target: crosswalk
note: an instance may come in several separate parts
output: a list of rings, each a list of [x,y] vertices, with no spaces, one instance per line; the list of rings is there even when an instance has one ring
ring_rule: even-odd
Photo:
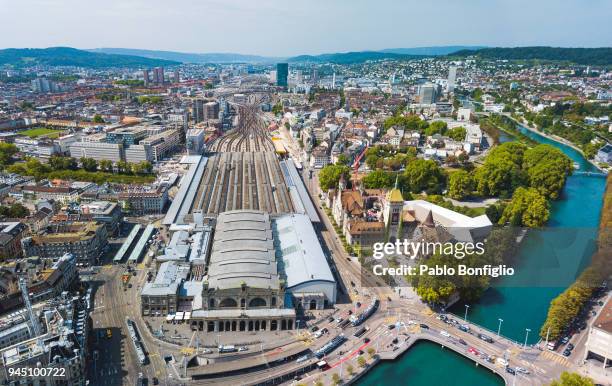
[[[562,356],[553,352],[549,351],[542,351],[539,356],[543,357],[549,360],[552,360],[566,367],[571,367],[571,363],[569,360]]]

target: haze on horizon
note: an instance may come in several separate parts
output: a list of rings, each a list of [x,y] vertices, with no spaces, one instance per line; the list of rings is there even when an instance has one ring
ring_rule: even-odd
[[[440,0],[433,2],[418,0],[184,0],[165,1],[161,0],[0,0],[4,23],[0,23],[0,48],[68,46],[78,48],[116,47],[191,52],[229,52],[273,56],[284,56],[408,47],[459,45],[511,46],[541,45],[571,47],[612,47],[612,24],[608,22],[612,11],[612,2],[604,0],[463,0]]]

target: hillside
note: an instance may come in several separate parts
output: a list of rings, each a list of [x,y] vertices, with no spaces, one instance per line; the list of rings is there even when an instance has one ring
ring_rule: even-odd
[[[16,67],[25,67],[38,65],[59,66],[74,66],[90,68],[131,67],[143,67],[166,66],[180,64],[176,61],[172,61],[128,55],[116,55],[97,53],[66,47],[54,47],[42,49],[17,49],[13,48],[0,50],[0,65],[12,65]]]
[[[121,55],[132,55],[149,58],[176,61],[186,63],[206,64],[207,63],[270,63],[281,60],[280,58],[267,57],[255,55],[247,55],[232,53],[190,53],[170,51],[136,49],[122,48],[95,48],[87,51],[98,53]]]
[[[400,48],[392,48],[380,50],[380,52],[400,54],[407,55],[419,55],[434,56],[447,55],[458,51],[465,50],[476,50],[481,49],[486,47],[484,46],[433,46],[429,47]]]
[[[288,62],[315,63],[324,63],[351,64],[360,63],[371,60],[382,60],[386,59],[393,60],[404,60],[417,59],[425,57],[424,55],[407,55],[374,51],[363,51],[359,52],[335,53],[330,54],[312,55],[302,55],[293,57],[288,59]]]
[[[525,47],[503,48],[487,48],[476,50],[462,50],[451,54],[448,56],[459,57],[475,56],[485,59],[518,60],[531,60],[568,61],[576,64],[589,65],[600,65],[607,66],[612,65],[612,48],[607,47],[601,48],[572,48],[550,47]]]

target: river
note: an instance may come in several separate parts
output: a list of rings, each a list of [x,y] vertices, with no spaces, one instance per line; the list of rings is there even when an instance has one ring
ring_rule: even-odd
[[[539,339],[538,335],[547,313],[550,301],[570,285],[583,269],[587,266],[594,251],[606,182],[605,178],[582,175],[573,175],[568,177],[560,199],[552,203],[550,219],[546,229],[529,233],[524,239],[515,263],[516,275],[496,281],[484,294],[478,302],[469,305],[468,320],[497,332],[501,321],[501,334],[516,341],[523,343],[526,337],[529,343],[536,343]],[[502,385],[502,381],[485,369],[475,367],[473,362],[446,350],[442,353],[439,346],[418,344],[397,360],[379,365],[360,381],[359,385],[380,385],[389,384],[389,379],[402,379],[403,384],[416,385]],[[578,165],[580,172],[597,172],[596,168],[574,149],[521,127],[522,133],[539,142],[549,144],[560,149]],[[461,302],[450,310],[463,318],[466,306]],[[437,383],[441,377],[449,377],[446,382]],[[480,382],[471,377],[483,377]],[[505,141],[512,139],[503,135]],[[531,330],[527,336],[526,328]],[[468,381],[462,384],[464,377]]]

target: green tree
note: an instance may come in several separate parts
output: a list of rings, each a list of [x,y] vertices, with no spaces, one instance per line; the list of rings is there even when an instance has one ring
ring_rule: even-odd
[[[448,130],[446,133],[447,136],[457,141],[462,141],[466,138],[467,130],[463,127],[459,126]]]
[[[373,358],[376,352],[376,351],[373,347],[369,347],[367,351],[368,354],[370,358]]]
[[[530,186],[535,187],[542,194],[548,198],[554,199],[558,198],[559,194],[565,183],[566,176],[572,172],[573,168],[571,160],[562,152],[558,149],[550,145],[545,144],[541,144],[525,151],[523,161],[523,167],[527,172],[527,178]]]
[[[0,215],[11,218],[24,218],[29,216],[30,212],[28,208],[19,203],[15,203],[10,206],[0,206]]]
[[[433,193],[440,192],[444,185],[445,176],[434,160],[428,160],[418,159],[408,163],[404,175],[412,193],[419,193],[423,191],[427,191],[427,193]]]
[[[98,165],[97,161],[95,159],[86,157],[81,157],[80,160],[83,169],[90,172],[94,172],[97,171]]]
[[[365,367],[367,362],[366,363],[366,359],[362,356],[360,356],[357,358],[357,362],[360,367]]]
[[[501,224],[509,224],[515,226],[540,227],[545,224],[549,217],[549,204],[545,197],[535,188],[528,188],[518,187],[514,193],[511,201],[504,210],[499,222]]]
[[[345,178],[348,179],[350,170],[347,166],[339,165],[326,165],[319,173],[319,184],[322,190],[326,191],[333,188],[337,188],[340,177],[344,175]]]
[[[2,142],[0,144],[0,167],[4,167],[12,163],[12,158],[19,150],[16,145]]]
[[[332,382],[334,385],[338,385],[340,383],[341,379],[338,373],[334,373],[332,376]]]
[[[125,174],[127,174],[131,172],[130,166],[127,162],[123,161],[120,161],[116,163],[116,166],[118,173]]]
[[[476,170],[475,177],[476,189],[480,195],[487,196],[496,196],[509,197],[516,188],[524,184],[525,176],[522,167],[523,156],[526,146],[516,142],[508,142],[493,148],[486,158],[483,166]]]
[[[395,180],[395,174],[381,170],[376,170],[369,173],[363,177],[362,181],[367,189],[372,189],[389,188],[393,187]]]
[[[57,155],[52,155],[49,160],[49,164],[53,170],[77,170],[79,166],[75,158],[69,157],[65,157]]]
[[[271,110],[274,115],[278,115],[282,113],[283,111],[283,107],[281,103],[279,102],[280,103],[276,103],[272,108],[272,110]]]
[[[594,386],[593,380],[587,377],[581,375],[577,373],[571,373],[564,371],[561,375],[559,380],[555,380],[550,383],[550,386]]]
[[[347,155],[343,153],[339,155],[336,164],[339,165],[348,165],[349,163],[349,159]]]
[[[379,162],[380,157],[375,154],[371,154],[366,156],[365,162],[368,167],[369,168],[373,170],[377,168],[378,160]]]
[[[101,115],[99,114],[95,114],[92,120],[95,123],[103,123],[105,122]]]
[[[459,170],[450,174],[449,179],[449,188],[448,193],[450,197],[459,200],[463,200],[471,194],[474,189],[474,181],[472,177],[468,172],[463,170]]]
[[[113,170],[113,162],[109,160],[100,160],[99,165],[99,167],[102,171],[107,172],[112,172]]]
[[[442,135],[446,133],[447,129],[447,123],[443,121],[433,121],[435,122],[431,122],[425,131],[425,135],[431,136],[435,134],[439,134]]]

